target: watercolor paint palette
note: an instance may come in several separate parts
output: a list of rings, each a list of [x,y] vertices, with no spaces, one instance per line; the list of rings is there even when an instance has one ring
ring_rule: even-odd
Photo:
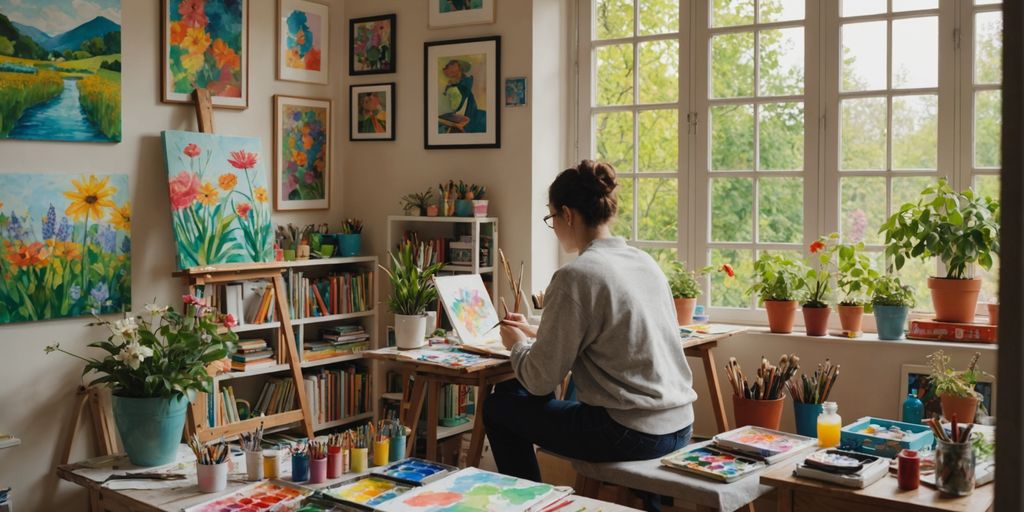
[[[724,482],[732,482],[756,472],[766,467],[764,463],[725,452],[712,447],[710,441],[692,445],[668,455],[661,460],[662,465],[673,469]]]
[[[422,485],[439,479],[452,472],[459,471],[456,467],[416,458],[408,458],[395,462],[388,466],[373,471],[373,473],[416,486]]]
[[[242,488],[231,494],[185,509],[184,512],[272,512],[293,511],[297,509],[304,498],[312,494],[311,490],[283,482],[270,480],[250,485]]]
[[[327,498],[351,505],[356,505],[362,508],[374,509],[387,502],[411,490],[410,486],[396,481],[376,476],[365,476],[360,478],[341,483],[321,490],[321,494]]]
[[[817,445],[817,439],[754,426],[745,426],[714,436],[713,441],[715,447],[749,456],[756,459],[760,459],[769,464],[791,457]]]

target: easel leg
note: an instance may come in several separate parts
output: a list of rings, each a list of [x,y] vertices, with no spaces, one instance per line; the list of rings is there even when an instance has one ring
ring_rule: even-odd
[[[717,428],[719,433],[728,431],[728,420],[724,408],[722,396],[716,367],[717,367],[712,350],[713,344],[705,345],[700,348],[701,358],[704,365],[705,374],[709,388],[709,392],[712,402],[712,406]]]
[[[426,460],[437,461],[438,435],[440,392],[441,385],[439,381],[432,379],[428,382],[427,400],[426,407],[427,405],[426,445]]]
[[[478,467],[482,456],[483,446],[486,435],[484,425],[483,412],[486,399],[490,393],[492,386],[485,378],[481,377],[477,392],[475,410],[474,426],[472,431],[469,452],[467,458],[467,466]]]
[[[411,457],[414,455],[417,436],[417,425],[422,409],[426,391],[426,379],[418,375],[414,382],[411,393],[409,407],[403,411],[407,415],[401,423],[411,428],[411,433],[407,441],[407,456]]]

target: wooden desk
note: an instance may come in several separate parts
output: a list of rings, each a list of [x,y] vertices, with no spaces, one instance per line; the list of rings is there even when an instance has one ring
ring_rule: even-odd
[[[726,432],[729,428],[717,372],[717,365],[712,350],[717,346],[719,342],[747,331],[746,327],[731,327],[729,332],[710,334],[694,334],[682,341],[684,354],[689,357],[697,357],[702,360],[717,428],[719,433]]]
[[[989,484],[979,487],[969,496],[961,498],[948,498],[941,495],[938,491],[923,484],[915,491],[903,491],[898,488],[896,478],[888,476],[864,489],[852,489],[804,478],[797,478],[792,475],[794,463],[786,462],[767,470],[760,478],[761,484],[776,487],[778,492],[778,512],[816,512],[825,510],[839,512],[982,512],[991,510],[994,500],[994,484]]]

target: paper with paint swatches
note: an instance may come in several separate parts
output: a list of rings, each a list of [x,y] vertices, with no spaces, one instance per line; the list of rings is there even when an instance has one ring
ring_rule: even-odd
[[[381,469],[374,471],[374,473],[394,479],[416,485],[422,485],[438,479],[453,471],[457,471],[457,468],[421,459],[413,458],[409,458],[394,463]]]
[[[400,497],[377,507],[381,512],[439,512],[443,511],[520,512],[538,511],[545,506],[571,493],[571,489],[558,487],[485,471],[470,467],[419,488],[411,490]]]
[[[345,483],[322,490],[322,494],[327,497],[345,502],[358,504],[370,507],[377,507],[409,491],[410,487],[398,482],[374,476],[369,476],[350,482]]]

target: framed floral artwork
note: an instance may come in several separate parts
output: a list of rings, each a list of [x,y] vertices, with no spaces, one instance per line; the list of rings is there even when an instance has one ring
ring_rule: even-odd
[[[196,87],[209,89],[215,107],[242,109],[248,108],[248,0],[163,0],[162,23],[163,34],[162,57],[162,101],[168,103],[192,103],[191,94]]]
[[[424,54],[424,101],[425,149],[500,148],[500,98],[502,85],[500,81],[500,35],[478,38],[430,42],[425,43]]]
[[[349,76],[394,73],[397,69],[396,59],[397,19],[396,14],[390,14],[350,20],[349,41]]]
[[[278,0],[278,52],[277,79],[282,80],[324,84],[328,84],[329,41],[328,6],[322,4],[304,0]]]
[[[382,140],[395,141],[395,129],[394,125],[395,113],[394,93],[395,83],[381,83],[379,84],[356,85],[350,86],[350,141]]]
[[[275,210],[307,210],[328,209],[330,205],[330,178],[332,151],[332,104],[330,100],[276,95],[274,99],[275,105],[275,170],[274,174]]]
[[[428,24],[430,28],[443,28],[456,26],[493,23],[495,19],[494,10],[494,4],[496,0],[428,0]]]

